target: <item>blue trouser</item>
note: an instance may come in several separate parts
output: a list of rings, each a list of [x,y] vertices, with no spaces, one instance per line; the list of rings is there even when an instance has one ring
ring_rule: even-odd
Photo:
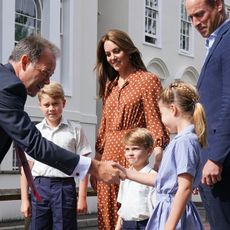
[[[222,176],[222,180],[214,185],[215,186],[209,187],[204,185],[200,185],[199,188],[200,193],[203,204],[206,210],[207,215],[211,228],[211,230],[229,230],[230,228],[230,189],[229,185],[230,175],[230,168],[228,167],[223,169]]]
[[[123,220],[122,229],[123,230],[144,230],[147,224],[148,220],[147,218],[146,220],[138,221],[127,221]]]
[[[58,178],[40,177],[36,177],[34,181],[38,192],[42,199],[41,203],[37,201],[32,194],[32,218],[30,226],[30,230],[77,230],[76,205],[76,187],[75,182],[73,178]]]

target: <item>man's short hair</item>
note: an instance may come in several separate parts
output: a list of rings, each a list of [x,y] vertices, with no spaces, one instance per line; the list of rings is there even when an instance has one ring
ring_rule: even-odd
[[[31,35],[25,38],[24,38],[17,43],[11,54],[9,58],[10,61],[19,61],[20,59],[23,55],[27,55],[32,63],[36,63],[36,62],[39,58],[44,50],[47,48],[50,50],[55,57],[58,57],[60,53],[60,49],[55,45],[46,39],[44,38],[39,35]]]
[[[206,4],[213,8],[214,8],[216,4],[216,0],[206,0]],[[223,4],[224,6],[224,0],[221,0]]]

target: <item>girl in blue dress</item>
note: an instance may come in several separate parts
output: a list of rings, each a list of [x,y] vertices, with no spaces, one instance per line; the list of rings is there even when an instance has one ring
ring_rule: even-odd
[[[200,149],[206,146],[206,137],[207,133],[204,109],[200,103],[197,91],[192,85],[180,81],[173,83],[163,91],[159,101],[159,106],[162,117],[162,121],[168,129],[171,134],[176,134],[166,149],[160,167],[159,172],[154,174],[146,174],[139,172],[130,171],[126,169],[127,178],[147,185],[151,185],[156,187],[157,197],[157,203],[149,220],[147,225],[146,230],[197,230],[204,229],[201,222],[200,217],[194,205],[191,200],[192,191],[197,187],[201,179],[201,162]]]

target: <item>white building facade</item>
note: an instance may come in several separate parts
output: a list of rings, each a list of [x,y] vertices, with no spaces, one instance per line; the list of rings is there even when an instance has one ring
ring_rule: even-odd
[[[63,86],[66,94],[67,102],[64,114],[66,118],[81,123],[92,147],[94,149],[98,118],[100,115],[100,106],[96,100],[96,78],[93,70],[96,60],[96,50],[98,39],[110,29],[116,28],[127,32],[141,52],[144,61],[149,71],[156,73],[162,81],[163,87],[176,79],[181,79],[196,85],[206,52],[203,39],[193,28],[184,8],[183,0],[174,0],[170,1],[164,0],[89,0],[0,0],[0,63],[6,63],[15,43],[22,37],[32,32],[37,32],[53,42],[62,49],[62,55],[57,64],[53,79],[60,82]],[[11,148],[0,166],[0,188],[19,188],[19,175],[16,169],[13,148]],[[20,209],[20,201],[1,201],[0,206],[0,220],[21,218]],[[34,121],[40,121],[42,118],[37,99],[28,97],[25,109]],[[93,198],[89,203],[89,212],[96,212],[96,202]],[[230,0],[225,0],[228,12],[230,12]]]
[[[95,64],[97,39],[97,0],[91,0],[89,5],[87,1],[81,0],[0,0],[0,63],[6,63],[15,43],[22,37],[32,32],[38,32],[61,48],[62,52],[52,79],[62,83],[66,96],[67,101],[64,113],[66,118],[77,122],[80,122],[93,149],[94,149],[97,118],[96,113],[96,79],[93,70]],[[19,188],[19,174],[16,170],[13,148],[11,148],[0,166],[0,189],[7,188]],[[7,219],[21,218],[20,209],[20,201],[2,201],[0,204],[0,221]],[[37,97],[34,98],[28,97],[25,109],[29,114],[34,122],[42,120],[42,114],[38,106],[38,101]],[[92,212],[96,210],[96,202],[89,202],[89,208]]]
[[[191,25],[183,5],[183,1],[149,0],[142,1],[138,0],[119,0],[115,1],[111,0],[99,0],[98,11],[99,9],[99,35],[101,35],[111,28],[120,28],[129,34],[141,52],[145,63],[149,70],[157,74],[162,81],[163,86],[176,79],[182,79],[195,84],[198,78],[205,54],[204,41]]]

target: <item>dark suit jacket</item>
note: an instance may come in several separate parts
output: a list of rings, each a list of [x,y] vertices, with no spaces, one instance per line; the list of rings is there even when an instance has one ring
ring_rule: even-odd
[[[207,57],[203,66],[197,85],[200,95],[201,101],[204,106],[207,118],[208,132],[208,147],[204,149],[202,155],[204,164],[208,158],[216,162],[223,164],[223,166],[230,166],[230,22],[227,22],[220,30],[211,49],[210,49]]]
[[[25,152],[37,160],[47,164],[60,170],[67,174],[71,174],[77,165],[79,161],[80,157],[79,156],[61,148],[49,141],[42,137],[41,133],[37,129],[30,119],[28,115],[24,110],[24,106],[26,101],[27,96],[27,92],[25,87],[20,80],[16,76],[13,68],[11,64],[4,65],[0,64],[0,163],[1,163],[11,144],[13,139]]]

